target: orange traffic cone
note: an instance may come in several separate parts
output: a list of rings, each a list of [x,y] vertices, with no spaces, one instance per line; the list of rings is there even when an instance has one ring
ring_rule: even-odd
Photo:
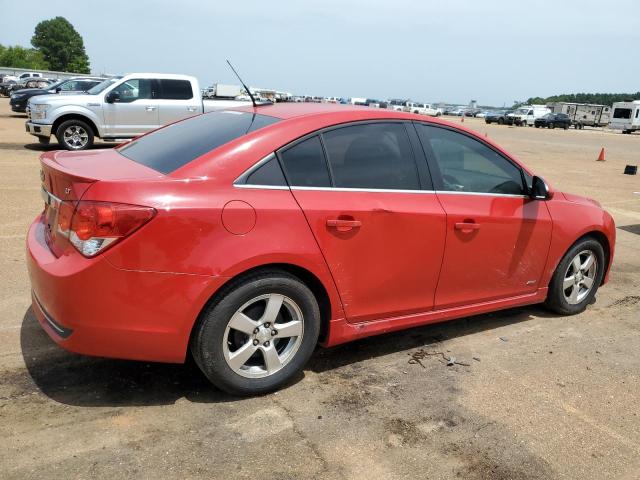
[[[602,147],[599,155],[597,159],[597,161],[605,161],[605,151],[604,147]]]

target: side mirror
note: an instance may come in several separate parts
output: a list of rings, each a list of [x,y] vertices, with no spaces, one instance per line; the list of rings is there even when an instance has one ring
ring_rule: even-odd
[[[120,99],[120,96],[118,92],[112,91],[105,96],[105,101],[108,103],[114,103]]]
[[[55,92],[56,94],[61,92],[62,91],[60,87],[57,87],[55,90]]]
[[[532,199],[541,200],[547,200],[552,198],[553,194],[551,190],[546,183],[541,177],[534,176],[532,180],[532,186],[529,195]]]

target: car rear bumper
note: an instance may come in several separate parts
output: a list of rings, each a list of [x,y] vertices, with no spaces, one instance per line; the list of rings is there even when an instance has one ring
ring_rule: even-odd
[[[137,271],[118,269],[102,256],[88,259],[77,253],[67,253],[56,258],[45,243],[43,217],[38,217],[30,227],[27,238],[27,263],[32,289],[32,304],[35,315],[42,327],[55,342],[67,350],[86,355],[127,359],[179,363],[184,361],[192,327],[200,311],[215,290],[227,280],[223,277]]]
[[[27,132],[33,135],[38,136],[47,137],[47,138],[51,136],[52,125],[44,124],[40,124],[34,123],[28,120],[25,125]]]

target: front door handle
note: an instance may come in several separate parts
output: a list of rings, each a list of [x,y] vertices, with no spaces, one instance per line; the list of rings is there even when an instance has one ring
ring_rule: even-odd
[[[326,224],[329,227],[335,228],[339,231],[348,231],[354,228],[358,228],[362,225],[361,221],[357,220],[341,219],[327,219]]]
[[[454,226],[455,230],[468,231],[475,231],[480,229],[480,224],[469,222],[456,222]]]
[[[145,108],[147,112],[155,111],[156,107],[154,106],[146,106]]]

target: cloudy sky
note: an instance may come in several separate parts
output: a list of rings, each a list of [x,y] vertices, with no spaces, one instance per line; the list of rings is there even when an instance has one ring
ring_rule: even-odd
[[[376,2],[370,0],[194,1],[111,0],[107,2],[73,2],[0,0],[0,44],[29,45],[36,22],[59,15],[66,17],[83,36],[93,71],[115,73],[146,71],[194,74],[203,85],[235,82],[224,61],[229,57],[249,85],[313,95],[384,98],[411,98],[415,100],[465,103],[474,98],[481,104],[500,106],[530,97],[575,92],[634,92],[639,90],[640,0],[540,0],[536,1],[494,0],[427,0]]]

